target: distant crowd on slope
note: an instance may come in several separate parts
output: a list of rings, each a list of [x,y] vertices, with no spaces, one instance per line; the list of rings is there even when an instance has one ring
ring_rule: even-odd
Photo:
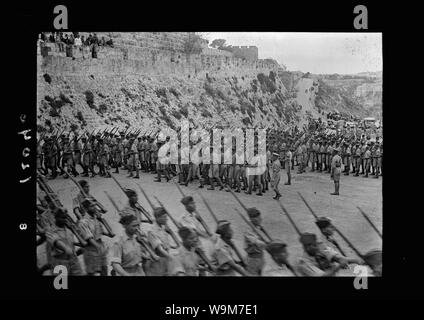
[[[99,47],[114,47],[113,41],[111,38],[107,40],[103,37],[99,38],[96,33],[90,33],[88,37],[85,37],[77,32],[68,33],[60,32],[54,32],[52,33],[44,32],[39,34],[39,39],[40,45],[47,43],[55,43],[59,46],[59,51],[64,52],[68,46],[75,46],[81,50],[84,47],[89,47],[92,53],[92,58],[97,58],[97,54]]]

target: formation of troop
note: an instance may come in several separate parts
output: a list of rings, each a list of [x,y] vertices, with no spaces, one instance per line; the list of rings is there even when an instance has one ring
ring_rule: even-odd
[[[138,201],[138,195],[135,190],[122,187],[119,181],[112,177],[127,198],[127,205],[121,210],[114,199],[107,195],[120,216],[121,230],[113,230],[102,215],[108,210],[91,195],[87,180],[77,181],[71,176],[72,181],[77,185],[80,191],[75,197],[73,203],[74,219],[64,207],[44,176],[39,174],[37,178],[39,189],[39,202],[37,206],[37,246],[44,246],[46,263],[38,269],[40,273],[51,272],[57,265],[66,266],[69,275],[134,276],[333,276],[338,275],[352,264],[368,265],[370,275],[380,276],[382,271],[382,250],[372,250],[362,255],[351,243],[347,242],[357,253],[358,257],[346,256],[341,247],[334,237],[335,229],[331,220],[324,217],[317,217],[315,223],[321,233],[320,237],[313,233],[299,232],[299,240],[303,247],[304,253],[293,265],[290,261],[288,244],[271,236],[262,225],[262,213],[256,208],[246,208],[236,195],[232,193],[243,207],[245,214],[237,210],[247,224],[243,234],[244,244],[243,249],[237,246],[233,240],[234,232],[228,220],[219,219],[205,199],[202,198],[215,221],[215,227],[211,228],[206,224],[202,214],[198,211],[193,197],[185,195],[177,184],[182,196],[181,201],[186,211],[179,219],[155,197],[160,206],[154,206],[144,190],[139,184],[140,189],[153,209],[149,212]],[[112,246],[106,247],[104,237],[113,238]],[[264,259],[268,253],[270,259]],[[83,255],[82,264],[79,255]]]
[[[330,135],[319,126],[312,129],[304,127],[302,131],[296,127],[292,131],[267,130],[265,163],[262,163],[264,169],[258,175],[252,171],[262,164],[249,164],[246,156],[244,163],[238,163],[235,139],[233,138],[232,149],[224,149],[224,143],[221,148],[221,163],[214,163],[213,147],[211,143],[209,162],[202,158],[202,149],[198,155],[198,162],[181,163],[183,149],[178,141],[178,163],[170,163],[162,164],[158,156],[160,148],[169,141],[170,136],[163,140],[158,140],[158,132],[140,135],[141,130],[117,132],[117,128],[97,134],[90,133],[74,134],[70,139],[70,134],[62,133],[40,136],[37,146],[37,170],[51,180],[61,176],[68,179],[68,173],[74,176],[93,177],[98,176],[111,178],[111,169],[115,173],[126,170],[129,178],[140,179],[140,171],[157,175],[155,182],[169,181],[177,176],[179,184],[185,186],[198,180],[200,189],[208,186],[207,190],[243,191],[247,194],[255,193],[260,197],[270,189],[275,192],[274,199],[278,200],[281,196],[279,188],[281,169],[285,170],[287,175],[286,185],[291,185],[292,170],[298,167],[297,174],[305,173],[307,168],[311,172],[328,173],[334,181],[335,191],[331,195],[339,195],[341,173],[348,175],[379,178],[382,174],[383,143],[378,135],[373,142],[370,137],[363,134],[357,137],[342,134]],[[232,160],[230,164],[223,162],[227,152]],[[256,154],[258,150],[257,136],[255,135],[256,143],[254,148]]]

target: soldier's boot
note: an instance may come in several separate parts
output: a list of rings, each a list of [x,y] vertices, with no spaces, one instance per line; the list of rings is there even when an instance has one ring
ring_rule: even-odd
[[[116,165],[114,173],[120,174],[119,173],[119,167],[120,166]]]
[[[139,175],[139,170],[137,166],[136,169],[136,176],[132,177],[135,178],[139,179],[140,178]]]
[[[210,187],[206,189],[209,190],[215,190],[214,183],[213,179],[215,178],[210,178]]]
[[[256,195],[261,196],[263,195],[262,190],[262,185],[259,184],[258,190],[258,194],[257,192]]]
[[[252,190],[253,186],[252,184],[249,184],[247,191],[245,191],[245,194],[252,194]]]
[[[161,170],[158,170],[158,175],[157,178],[153,181],[156,182],[161,182]]]
[[[345,167],[348,169],[346,171],[345,169],[344,175],[347,176],[349,175],[349,170],[350,172],[349,168]]]
[[[288,175],[288,181],[284,184],[287,185],[291,185],[291,175]]]
[[[374,177],[375,178],[379,178],[379,174],[378,169],[374,172],[376,173]]]
[[[170,179],[171,181],[171,178],[169,174],[167,169],[165,169],[164,172],[165,177],[167,181],[168,183]]]
[[[241,191],[240,187],[240,183],[239,182],[236,186],[236,188],[235,192],[240,193]]]
[[[128,177],[133,177],[133,174],[132,170],[129,170],[129,175],[126,177],[130,178]]]
[[[365,173],[364,177],[368,178],[368,170],[366,170]]]
[[[204,188],[204,178],[202,177],[200,177],[199,181],[200,183],[199,188]]]
[[[273,199],[278,200],[281,196],[281,195],[276,189],[275,191],[276,194],[273,198]]]

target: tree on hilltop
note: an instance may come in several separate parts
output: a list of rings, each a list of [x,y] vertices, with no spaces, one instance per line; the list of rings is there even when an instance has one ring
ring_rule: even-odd
[[[219,49],[226,46],[226,40],[224,39],[216,39],[214,40],[213,40],[210,46],[213,48],[217,48]]]

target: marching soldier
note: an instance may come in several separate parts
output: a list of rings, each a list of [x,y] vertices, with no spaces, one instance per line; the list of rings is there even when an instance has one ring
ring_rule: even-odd
[[[345,161],[344,163],[345,167],[345,171],[344,175],[349,175],[351,160],[352,152],[352,148],[350,143],[349,142],[345,142]]]
[[[195,249],[199,240],[196,233],[191,228],[183,227],[179,229],[178,233],[182,240],[182,244],[179,248],[177,253],[174,256],[171,264],[170,265],[169,276],[205,276],[205,270],[202,266],[201,260],[197,254],[196,255]]]
[[[130,189],[126,189],[125,192],[128,198],[128,204],[124,207],[125,208],[118,213],[122,217],[129,215],[132,215],[136,217],[138,223],[147,222],[149,221],[142,219],[143,214],[140,208],[137,204],[138,204],[138,196],[136,192],[134,190]]]
[[[79,221],[78,224],[83,232],[83,237],[87,244],[84,248],[83,254],[87,275],[96,275],[107,276],[107,250],[105,245],[102,240],[102,235],[107,235],[97,217],[97,210],[94,203],[91,200],[87,199],[82,202],[82,206],[87,214],[82,217]]]
[[[72,144],[73,156],[73,163],[75,168],[77,166],[75,165],[80,165],[85,173],[86,170],[81,160],[81,151],[82,149],[81,144],[78,140],[78,138],[79,137],[75,136]]]
[[[368,146],[366,146],[364,154],[364,160],[365,172],[365,176],[363,177],[368,177],[368,175],[370,168],[371,154],[370,147]]]
[[[260,276],[264,267],[265,263],[264,254],[264,250],[267,244],[261,240],[256,233],[249,229],[250,230],[245,231],[244,234],[245,250],[247,253],[246,265],[247,263],[246,270],[251,274]],[[260,225],[261,227],[262,220],[260,211],[256,208],[249,208],[247,212],[250,220],[253,225],[260,234],[261,231]]]
[[[66,220],[67,222],[66,214],[62,209],[56,208],[54,212],[55,222],[55,227],[46,232],[47,246],[46,245],[47,252],[47,256],[50,257],[49,261],[53,270],[56,266],[60,265],[65,266],[69,275],[83,275],[82,270],[77,257],[74,242],[74,235],[66,226]]]
[[[127,177],[139,178],[138,158],[138,154],[137,145],[134,141],[135,140],[134,138],[130,138],[129,145],[129,176]],[[133,170],[137,171],[136,172],[136,176],[133,176]]]
[[[155,221],[151,228],[148,232],[147,237],[148,241],[155,252],[159,257],[159,259],[155,261],[152,261],[148,268],[146,268],[146,276],[164,276],[169,275],[170,267],[173,262],[173,257],[171,253],[171,237],[168,230],[167,221],[167,213],[165,209],[161,207],[155,207],[154,212]]]
[[[71,173],[71,171],[74,176],[78,176],[78,174],[76,170],[75,169],[73,161],[73,156],[72,152],[73,152],[71,144],[69,142],[69,138],[65,137],[64,142],[63,154],[62,161],[66,169],[66,172]],[[65,178],[68,178],[67,174],[66,176],[65,174]]]
[[[274,190],[276,194],[273,198],[277,200],[281,197],[281,195],[279,191],[278,186],[280,180],[280,176],[281,166],[279,159],[278,160],[279,154],[277,153],[273,153],[273,160],[271,168],[272,175],[271,178],[271,186],[273,190]],[[290,177],[288,172],[289,181],[290,181]]]
[[[124,228],[124,234],[118,238],[118,239],[113,245],[111,249],[111,257],[110,259],[112,267],[116,275],[121,276],[146,276],[144,271],[145,261],[149,258],[144,248],[137,240],[137,234],[139,227],[139,223],[134,215],[129,215],[121,217],[120,222]]]
[[[103,139],[99,139],[99,148],[98,155],[100,171],[100,175],[108,178],[112,178],[111,177],[108,167],[109,149],[109,147],[104,143]]]
[[[250,276],[250,274],[241,266],[236,263],[234,257],[233,257],[231,241],[233,234],[233,232],[229,221],[221,220],[218,224],[216,232],[220,236],[215,244],[213,253],[212,254],[212,260],[214,264],[217,268],[216,275],[219,276],[234,276],[238,273],[244,276]]]
[[[330,219],[325,217],[320,217],[316,222],[316,224],[320,229],[323,235],[319,243],[320,251],[326,256],[329,261],[340,263],[345,265],[350,264],[360,264],[364,263],[360,260],[355,258],[346,257],[341,254],[339,249],[338,244],[334,238],[334,227],[332,224]]]
[[[304,276],[315,277],[324,277],[333,276],[345,265],[335,263],[330,266],[327,270],[323,267],[318,258],[319,248],[316,235],[309,233],[303,233],[299,240],[303,246],[304,251],[303,255],[299,260],[297,265],[297,269],[300,275]]]
[[[90,171],[92,175],[91,177],[93,177],[96,175],[93,169],[93,157],[92,142],[88,141],[86,137],[82,137],[82,161],[84,170],[83,177],[87,177],[89,176],[89,172],[87,171]]]
[[[355,169],[356,171],[355,176],[359,176],[359,174],[361,163],[361,148],[359,143],[356,143],[355,156]]]
[[[272,277],[277,276],[275,277],[293,276],[293,273],[289,270],[287,266],[288,262],[288,256],[287,247],[286,243],[278,240],[274,240],[267,245],[266,249],[270,254],[272,258],[272,263],[266,264],[262,273],[263,276]]]

